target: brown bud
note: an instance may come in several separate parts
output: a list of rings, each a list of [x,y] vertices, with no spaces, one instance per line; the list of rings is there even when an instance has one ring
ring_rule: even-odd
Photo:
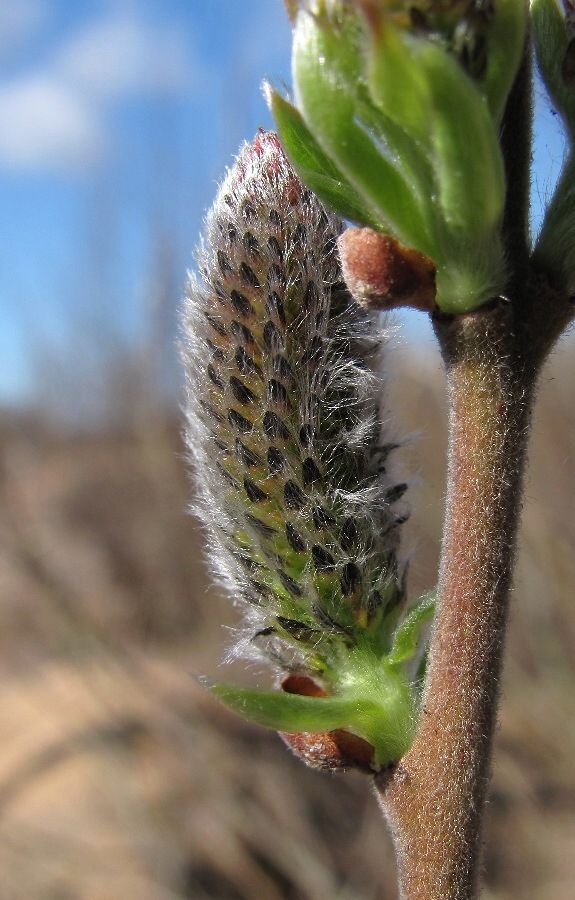
[[[362,228],[350,227],[337,239],[344,278],[351,293],[358,302],[375,309],[387,309],[406,306],[430,312],[435,309],[436,286],[435,282],[436,266],[432,259],[414,249],[403,247],[396,239],[366,227]]]
[[[282,738],[296,756],[311,767],[331,771],[341,771],[354,768],[372,775],[376,770],[374,763],[374,747],[362,738],[343,729],[337,729],[328,732],[318,733],[293,733],[279,732]],[[308,676],[301,673],[292,673],[281,680],[281,688],[288,693],[317,697],[327,696],[326,691]]]
[[[343,729],[338,729],[329,732],[319,733],[279,733],[283,740],[296,756],[310,767],[330,771],[344,771],[350,769],[356,769],[368,774],[374,774],[377,770],[374,761],[374,748],[365,740]]]
[[[310,677],[304,673],[295,672],[287,675],[281,679],[280,684],[281,690],[287,693],[304,696],[319,697],[323,697],[327,696],[327,692]]]

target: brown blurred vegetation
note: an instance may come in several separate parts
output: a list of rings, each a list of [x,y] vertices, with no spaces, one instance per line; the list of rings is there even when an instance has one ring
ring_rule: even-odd
[[[115,386],[121,409],[89,430],[32,413],[5,413],[0,419],[0,900],[204,900],[391,900],[397,896],[391,846],[367,779],[354,775],[334,777],[305,770],[274,734],[245,723],[217,706],[191,676],[198,671],[225,678],[256,677],[230,667],[218,669],[235,615],[230,603],[219,597],[205,573],[201,532],[186,511],[190,493],[176,408],[163,400],[139,402],[133,378],[123,392],[120,378]],[[571,340],[560,349],[544,376],[536,416],[485,843],[486,899],[567,900],[575,896],[575,618],[572,610],[575,581],[575,353]],[[406,536],[412,596],[434,584],[444,491],[445,417],[441,369],[436,358],[414,347],[394,351],[395,376],[390,398],[403,431],[415,434],[404,452],[403,469],[416,475],[411,490],[413,513]]]

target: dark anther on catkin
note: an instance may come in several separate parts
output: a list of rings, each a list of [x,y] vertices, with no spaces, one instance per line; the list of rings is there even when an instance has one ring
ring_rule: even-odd
[[[347,552],[355,549],[358,539],[358,530],[356,520],[352,517],[347,518],[343,524],[340,535],[340,544],[343,550]]]
[[[392,487],[386,491],[385,498],[385,502],[392,504],[398,501],[404,495],[408,488],[408,485],[404,483],[400,483]]]
[[[286,381],[293,378],[293,372],[287,360],[280,354],[273,357],[272,367],[275,374],[284,381]]]
[[[320,545],[314,545],[312,548],[312,558],[317,571],[319,571],[332,569],[335,565],[335,561],[333,557],[325,548]]]
[[[312,607],[313,613],[315,617],[321,625],[341,634],[348,634],[352,632],[351,627],[345,626],[338,622],[325,611],[319,604],[315,603]]]
[[[257,211],[253,204],[248,200],[244,200],[241,205],[241,212],[243,216],[246,220],[257,218]]]
[[[267,243],[270,251],[281,261],[283,258],[283,252],[280,244],[276,237],[272,235],[269,238]]]
[[[252,640],[256,640],[257,638],[270,636],[272,634],[276,633],[277,629],[272,626],[268,626],[258,631],[253,637]]]
[[[283,407],[284,409],[289,407],[289,400],[287,391],[283,384],[278,379],[271,379],[267,385],[267,397],[268,403],[273,403]]]
[[[223,303],[227,302],[228,298],[227,293],[219,281],[214,279],[213,285],[214,293],[218,301]]]
[[[253,423],[240,414],[239,412],[232,408],[233,409],[228,410],[228,419],[229,423],[233,429],[242,433],[247,433],[251,431],[253,427]]]
[[[248,556],[242,553],[236,553],[236,558],[238,561],[247,572],[252,573],[262,568],[261,564],[253,560]]]
[[[299,441],[302,447],[306,448],[310,447],[313,441],[314,431],[310,424],[305,424],[300,428],[299,437]]]
[[[282,352],[284,345],[283,335],[275,324],[270,319],[264,324],[263,335],[263,339],[265,347],[271,354],[278,354]]]
[[[277,569],[277,573],[284,587],[292,596],[297,597],[302,596],[303,592],[297,582],[281,569]]]
[[[282,220],[280,215],[278,211],[274,209],[271,209],[268,214],[270,223],[278,229],[282,227]]]
[[[257,596],[250,594],[245,594],[246,598],[252,603],[258,606],[263,605],[262,600],[268,602],[274,596],[268,585],[250,578],[249,583],[254,592]]]
[[[236,440],[236,453],[238,458],[242,464],[248,467],[263,467],[263,462],[257,454],[249,448],[238,438]]]
[[[321,359],[323,348],[323,343],[322,338],[318,335],[314,335],[307,347],[302,357],[302,363],[303,365],[312,367],[317,365]]]
[[[311,280],[307,285],[302,300],[301,309],[303,314],[308,314],[315,313],[319,302],[319,292],[316,283]]]
[[[342,593],[344,596],[348,596],[354,593],[361,581],[361,573],[356,563],[350,562],[343,567],[340,583]]]
[[[242,262],[239,271],[241,280],[246,286],[256,288],[260,287],[259,279],[253,269],[244,262]]]
[[[233,335],[238,342],[254,346],[255,340],[250,330],[243,324],[235,320],[233,320],[231,324],[231,330]]]
[[[397,443],[389,442],[378,447],[374,457],[378,464],[384,463],[391,452],[398,448],[400,445]]]
[[[200,407],[205,410],[209,417],[215,422],[223,424],[225,420],[224,418],[216,408],[203,400],[200,400]]]
[[[263,427],[266,437],[270,440],[282,440],[287,441],[290,437],[290,432],[284,423],[278,415],[271,411],[265,413],[263,420]]]
[[[239,379],[235,376],[231,376],[229,383],[233,394],[236,400],[243,405],[249,405],[254,403],[257,398],[255,394]]]
[[[269,315],[277,317],[282,327],[285,328],[286,324],[286,319],[284,307],[282,299],[276,291],[272,291],[268,294],[267,303],[267,310]]]
[[[289,619],[278,615],[276,618],[280,626],[297,641],[301,641],[307,643],[317,642],[318,631],[297,620]]]
[[[221,249],[217,251],[217,264],[223,276],[232,271],[232,267],[230,263],[229,258],[225,252]]]
[[[307,457],[302,464],[302,478],[304,487],[308,488],[315,483],[320,481],[322,476],[315,462],[311,457]]]
[[[205,318],[208,323],[214,331],[222,337],[227,337],[227,332],[223,324],[207,313],[204,313]]]
[[[243,483],[248,499],[252,502],[258,503],[268,499],[268,494],[261,489],[253,480],[246,475],[244,475]]]
[[[267,459],[269,471],[272,476],[278,475],[283,469],[285,465],[285,460],[282,453],[276,447],[269,447],[267,453]]]
[[[221,362],[225,361],[225,355],[222,349],[216,346],[213,342],[206,338],[206,343],[212,354],[212,360],[214,361]]]
[[[222,464],[218,462],[217,465],[218,470],[228,485],[229,485],[236,490],[240,490],[240,486],[238,483],[233,477],[225,468]]]
[[[245,318],[251,318],[254,314],[253,306],[245,295],[236,290],[232,290],[230,294],[230,299],[235,312]]]
[[[296,552],[304,552],[306,549],[306,543],[296,530],[292,523],[288,522],[286,524],[286,537],[291,548]]]
[[[234,357],[236,365],[242,375],[246,375],[252,373],[257,375],[261,379],[263,379],[263,374],[260,367],[247,352],[243,346],[238,346]]]
[[[242,243],[245,250],[250,256],[257,256],[259,249],[259,243],[257,239],[251,232],[248,231],[243,234]]]
[[[272,288],[277,286],[285,289],[287,283],[287,279],[285,271],[279,264],[271,264],[268,270],[267,281],[269,286]]]
[[[290,479],[284,484],[284,501],[286,506],[291,509],[302,509],[306,502],[306,495],[296,482]]]
[[[213,384],[221,390],[221,391],[225,390],[225,384],[217,372],[212,364],[208,364],[207,369],[208,375]]]
[[[277,529],[267,524],[257,517],[249,513],[245,513],[245,521],[261,534],[264,538],[270,537],[277,533]]]
[[[294,244],[301,247],[305,246],[307,239],[307,232],[305,227],[303,224],[299,223],[295,229],[293,237]]]
[[[336,522],[335,518],[323,507],[318,506],[313,508],[312,515],[314,526],[316,530],[322,530],[334,526]]]

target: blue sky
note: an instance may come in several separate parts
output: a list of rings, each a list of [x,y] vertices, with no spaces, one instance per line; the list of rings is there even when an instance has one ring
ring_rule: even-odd
[[[171,288],[175,305],[206,210],[219,178],[243,139],[250,137],[259,125],[271,125],[259,86],[265,74],[280,83],[288,78],[290,31],[280,0],[1,0],[0,13],[0,403],[27,399],[37,388],[39,358],[89,352],[87,330],[96,345],[114,335],[125,341],[142,326],[142,304],[149,301],[150,281],[162,277],[159,244],[164,242],[171,277],[181,280]]]
[[[0,405],[32,398],[45,374],[39,362],[93,356],[95,366],[102,365],[99,342],[124,346],[138,340],[155,297],[163,297],[173,311],[200,230],[202,218],[222,174],[242,140],[251,137],[259,125],[272,125],[259,89],[263,78],[289,83],[290,28],[279,0],[0,0]],[[539,217],[538,201],[548,193],[563,153],[555,119],[545,102],[538,103],[540,135],[534,181],[535,217]]]

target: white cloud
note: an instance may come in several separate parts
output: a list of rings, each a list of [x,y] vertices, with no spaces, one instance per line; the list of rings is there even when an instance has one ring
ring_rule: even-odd
[[[81,101],[76,93],[57,81],[39,76],[20,81],[0,90],[0,160],[12,167],[23,169],[45,168],[54,169],[70,169],[96,161],[103,152],[105,145],[104,131],[101,122],[88,105]]]
[[[111,115],[119,102],[149,92],[171,92],[197,87],[200,82],[199,70],[192,65],[185,34],[170,24],[153,25],[129,7],[123,12],[121,4],[65,37],[53,50],[51,56],[44,64],[0,87],[0,166],[23,169],[66,170],[89,167],[101,158],[112,140]],[[0,25],[3,16],[14,0],[0,0]],[[30,3],[29,18],[37,0],[18,0],[25,6]]]
[[[56,69],[62,77],[84,91],[104,97],[123,96],[137,91],[158,90],[171,91],[180,89],[196,81],[183,33],[172,26],[154,27],[133,15],[119,13],[98,22],[93,26],[73,36],[67,45],[62,48],[56,61]]]

